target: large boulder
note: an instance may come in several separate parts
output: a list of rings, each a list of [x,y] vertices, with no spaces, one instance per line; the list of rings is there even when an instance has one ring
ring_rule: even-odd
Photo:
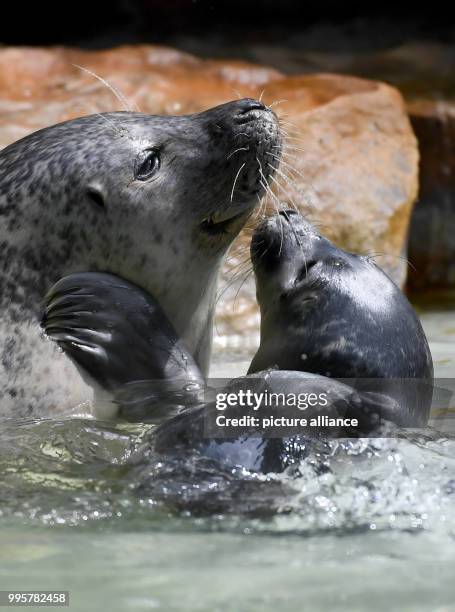
[[[303,41],[286,42],[283,46],[249,46],[248,57],[256,61],[264,62],[288,73],[310,73],[327,70],[387,82],[398,88],[404,96],[408,113],[419,143],[420,157],[420,179],[419,198],[414,208],[409,235],[408,257],[411,264],[408,271],[408,288],[413,291],[423,291],[455,288],[455,82],[453,77],[455,70],[455,45],[438,42],[409,42],[393,48],[371,52],[309,52]]]
[[[273,189],[280,200],[295,205],[312,219],[322,224],[323,231],[339,245],[356,252],[386,254],[381,262],[397,283],[403,284],[406,274],[406,264],[400,256],[406,255],[406,239],[411,211],[417,192],[418,155],[416,141],[399,92],[387,84],[358,78],[328,74],[286,77],[273,69],[237,61],[216,61],[204,60],[167,48],[148,46],[134,46],[94,52],[61,48],[47,49],[8,48],[0,50],[0,147],[37,129],[84,114],[114,110],[137,109],[149,113],[179,114],[198,111],[240,96],[263,97],[282,117],[283,129],[289,134],[282,166]],[[252,343],[256,342],[258,318],[251,275],[240,289],[233,277],[241,278],[248,263],[248,243],[256,219],[252,219],[248,230],[244,231],[235,244],[223,273],[224,297],[219,301],[218,343],[222,344],[251,332]],[[237,292],[236,311],[231,299]]]

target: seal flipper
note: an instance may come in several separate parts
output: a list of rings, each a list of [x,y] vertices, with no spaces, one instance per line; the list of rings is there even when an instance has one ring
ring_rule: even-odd
[[[58,280],[46,297],[46,309],[41,323],[47,335],[59,345],[85,374],[96,391],[112,394],[114,403],[124,407],[124,416],[128,417],[128,398],[134,397],[136,408],[141,405],[137,392],[137,388],[145,389],[143,407],[150,399],[150,394],[156,393],[158,389],[175,391],[190,383],[203,384],[203,377],[192,356],[155,299],[137,286],[112,274],[90,272],[73,274]],[[126,389],[136,389],[133,394],[123,391]]]

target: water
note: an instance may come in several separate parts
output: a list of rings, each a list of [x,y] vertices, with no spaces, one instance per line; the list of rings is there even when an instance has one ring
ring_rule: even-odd
[[[437,433],[434,428],[404,435],[402,439],[318,442],[313,447],[310,459],[283,475],[258,476],[241,471],[222,474],[206,461],[163,462],[151,454],[148,443],[152,426],[111,424],[79,419],[63,421],[9,421],[0,432],[0,589],[69,589],[72,610],[186,610],[190,611],[345,610],[455,610],[455,435]],[[452,311],[423,311],[422,319],[430,337],[438,377],[452,377],[455,370],[455,328]],[[234,375],[244,371],[248,355],[215,358],[212,374]]]

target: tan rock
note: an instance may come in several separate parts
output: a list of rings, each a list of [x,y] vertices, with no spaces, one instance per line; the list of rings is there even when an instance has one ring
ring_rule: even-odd
[[[172,49],[144,45],[92,52],[61,48],[49,49],[8,48],[0,50],[0,146],[4,146],[34,130],[84,114],[114,110],[139,109],[144,112],[178,114],[198,111],[240,96],[262,97],[266,102],[273,103],[289,136],[280,175],[274,189],[280,200],[291,203],[323,225],[323,231],[338,244],[353,251],[386,253],[385,267],[400,284],[404,281],[407,265],[398,257],[404,253],[410,213],[417,191],[417,151],[415,139],[399,91],[382,83],[331,74],[285,77],[275,70],[238,61],[204,61]],[[221,337],[250,329],[254,343],[258,320],[251,277],[239,292],[238,301],[242,313],[233,313],[231,300],[225,297],[220,300],[218,324]],[[237,241],[223,275],[224,283],[229,282],[240,257],[248,264],[249,229]],[[224,293],[233,298],[235,284]],[[95,78],[90,72],[96,73],[103,81]]]
[[[249,49],[249,55],[258,61],[268,63],[286,72],[307,72],[330,71],[357,75],[364,78],[384,81],[398,88],[405,98],[408,113],[419,142],[420,156],[420,194],[413,211],[409,236],[408,257],[410,262],[407,287],[411,290],[453,289],[455,284],[455,81],[453,77],[455,69],[455,46],[440,42],[411,42],[390,49],[366,53],[356,53],[304,52],[286,47],[265,46]]]
[[[263,85],[281,77],[277,71],[240,62],[204,61],[172,49],[142,45],[116,48],[112,50],[92,52],[62,48],[46,49],[24,48],[8,48],[0,50],[0,146],[4,146],[37,129],[85,114],[128,109],[150,113],[179,114],[194,112],[237,97],[255,96]],[[119,100],[107,85],[96,78],[95,73],[119,93]]]

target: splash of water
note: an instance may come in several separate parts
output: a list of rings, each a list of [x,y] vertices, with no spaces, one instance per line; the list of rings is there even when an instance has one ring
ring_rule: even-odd
[[[148,527],[193,529],[253,532],[312,534],[330,532],[342,534],[363,531],[393,530],[406,531],[443,531],[450,535],[455,532],[455,438],[442,437],[430,429],[417,435],[406,434],[400,439],[314,441],[309,457],[283,474],[256,475],[241,469],[222,471],[208,460],[198,457],[164,459],[155,455],[149,442],[153,426],[108,424],[88,420],[75,419],[62,421],[9,421],[0,432],[0,519],[5,522],[12,520],[27,524],[62,525],[109,525],[145,521]]]

